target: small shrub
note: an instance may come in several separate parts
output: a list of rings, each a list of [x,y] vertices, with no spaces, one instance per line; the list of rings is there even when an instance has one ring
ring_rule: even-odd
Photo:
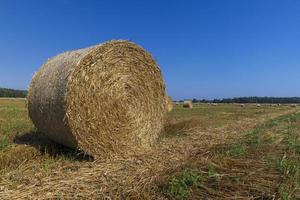
[[[209,166],[208,171],[208,178],[212,179],[213,180],[218,182],[218,180],[219,182],[221,178],[220,175],[213,166]]]
[[[280,159],[280,158],[275,159],[275,167],[280,171],[285,174],[289,174],[294,173],[297,171],[297,167],[298,167],[295,163],[290,160],[285,156],[284,157]]]
[[[2,151],[8,147],[9,145],[9,144],[6,138],[2,138],[1,140],[0,138],[0,151]]]
[[[280,199],[285,200],[291,200],[290,197],[289,193],[287,192],[283,186],[280,186],[278,190],[279,196],[280,194]]]
[[[268,128],[271,128],[277,125],[278,125],[279,122],[275,119],[273,120],[271,120],[264,125]]]
[[[191,188],[197,186],[199,181],[199,177],[196,172],[193,171],[189,169],[185,169],[180,175],[176,176],[173,177],[168,184],[168,185],[164,190],[166,191],[163,191],[166,195],[172,198],[180,200],[185,199],[189,196]]]
[[[259,127],[257,127],[246,134],[246,140],[244,141],[245,145],[250,146],[256,146],[261,142],[260,139],[261,127],[257,126]]]
[[[298,137],[293,135],[291,132],[290,133],[289,131],[284,139],[284,143],[287,147],[288,149],[292,150],[297,153],[300,154],[300,142]]]
[[[232,145],[231,145],[229,149],[226,153],[228,156],[236,157],[240,156],[244,156],[246,153],[247,149],[244,143],[237,143]]]

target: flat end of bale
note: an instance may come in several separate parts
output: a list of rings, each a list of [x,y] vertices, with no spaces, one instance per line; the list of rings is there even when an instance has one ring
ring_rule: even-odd
[[[150,54],[140,47],[130,42],[119,40],[108,42],[104,44],[97,46],[82,59],[70,77],[67,87],[67,93],[66,97],[67,107],[66,111],[68,118],[69,125],[78,141],[78,146],[92,155],[104,155],[108,153],[116,153],[120,154],[140,147],[145,148],[151,146],[156,139],[163,128],[164,123],[166,116],[165,87],[161,72],[156,63]]]

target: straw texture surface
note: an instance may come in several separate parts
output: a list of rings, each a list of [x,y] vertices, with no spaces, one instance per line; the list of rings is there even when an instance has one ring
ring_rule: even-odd
[[[167,108],[168,112],[171,112],[173,110],[173,106],[174,107],[172,98],[169,96],[168,95],[166,100],[167,102]]]
[[[61,144],[74,148],[78,148],[95,157],[105,157],[114,153],[123,154],[129,151],[135,151],[138,147],[146,148],[151,146],[163,128],[166,117],[167,107],[165,86],[160,69],[150,54],[136,44],[127,41],[115,40],[91,47],[64,53],[48,60],[34,76],[29,89],[28,100],[29,115],[37,128],[51,139]]]

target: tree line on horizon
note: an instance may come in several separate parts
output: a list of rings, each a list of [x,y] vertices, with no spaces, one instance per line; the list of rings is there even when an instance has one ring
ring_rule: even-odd
[[[217,99],[209,100],[203,99],[199,100],[194,98],[192,101],[194,103],[243,103],[241,104],[248,103],[254,103],[263,104],[267,103],[272,104],[300,104],[300,97],[259,97],[253,96],[255,97],[241,97],[229,98]]]
[[[27,91],[25,90],[20,90],[5,88],[0,88],[0,97],[15,98],[25,98],[27,94]]]

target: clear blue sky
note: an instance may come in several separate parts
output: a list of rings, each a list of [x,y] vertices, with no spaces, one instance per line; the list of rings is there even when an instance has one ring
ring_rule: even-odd
[[[300,96],[300,0],[213,0],[183,1],[151,0],[147,1],[139,0],[99,1],[85,0],[52,0],[46,1],[34,0],[0,0],[0,87],[26,89],[34,73],[48,58],[65,51],[85,47],[113,39],[129,39],[139,44],[152,53],[162,69],[169,93],[174,99],[189,98],[216,98],[240,96]]]

